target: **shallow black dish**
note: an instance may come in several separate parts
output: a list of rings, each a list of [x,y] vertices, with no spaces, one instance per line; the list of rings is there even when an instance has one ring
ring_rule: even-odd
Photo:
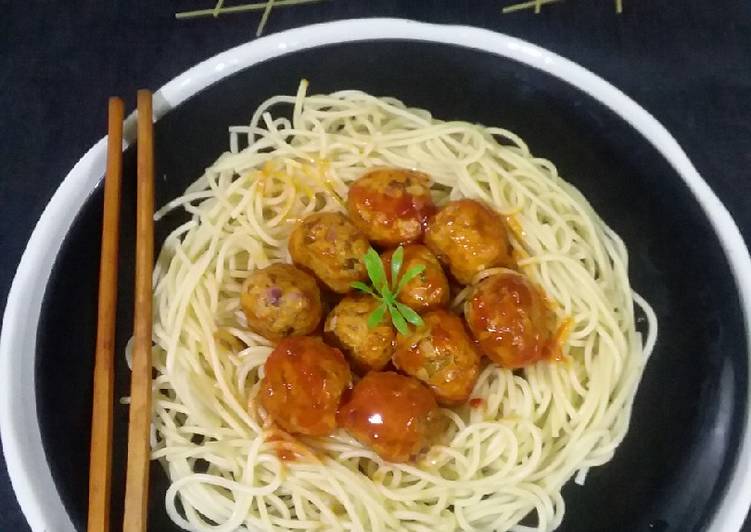
[[[429,109],[438,118],[474,121],[508,128],[523,137],[535,154],[553,160],[562,176],[580,189],[607,223],[623,237],[631,254],[630,275],[634,288],[654,306],[660,325],[659,339],[639,389],[628,435],[611,463],[591,471],[583,488],[570,483],[563,491],[567,511],[560,531],[702,531],[716,510],[736,459],[746,414],[747,348],[736,286],[711,224],[679,175],[643,137],[610,110],[574,87],[540,71],[482,51],[411,41],[380,41],[326,46],[270,60],[218,82],[170,112],[156,124],[158,206],[181,193],[227,147],[228,125],[248,122],[255,107],[272,94],[293,94],[301,77],[309,79],[314,93],[353,88],[401,99],[410,105]],[[64,243],[47,287],[38,334],[36,372],[38,413],[45,449],[58,490],[77,529],[85,530],[92,362],[95,325],[102,187],[86,201]],[[131,330],[133,253],[135,150],[126,151],[118,319],[118,350],[121,354]],[[118,404],[116,410],[113,515],[113,529],[120,528],[127,408]],[[152,464],[151,530],[178,530],[165,515],[163,501],[167,481],[159,465]],[[117,398],[128,394],[129,372],[121,356],[117,370]],[[175,214],[157,224],[157,245],[181,218]]]

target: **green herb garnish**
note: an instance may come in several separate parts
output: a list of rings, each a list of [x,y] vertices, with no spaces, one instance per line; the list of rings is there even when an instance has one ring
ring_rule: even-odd
[[[417,312],[408,306],[398,301],[397,296],[407,283],[422,273],[425,269],[425,265],[419,264],[409,268],[399,279],[399,273],[403,264],[404,250],[400,245],[394,252],[391,259],[391,285],[390,285],[381,259],[377,252],[372,248],[362,257],[372,286],[359,281],[351,284],[352,287],[376,298],[380,303],[368,318],[368,327],[373,328],[379,325],[388,311],[392,322],[399,333],[405,335],[410,333],[408,323],[417,326],[421,326],[423,321]]]

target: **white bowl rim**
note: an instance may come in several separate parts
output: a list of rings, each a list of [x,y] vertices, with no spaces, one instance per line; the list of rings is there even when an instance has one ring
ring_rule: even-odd
[[[659,151],[683,179],[703,209],[715,231],[730,265],[739,294],[746,331],[747,344],[751,350],[751,259],[738,228],[727,210],[696,170],[673,136],[647,111],[619,90],[592,72],[552,52],[515,37],[469,26],[447,26],[401,19],[370,18],[338,21],[307,26],[282,32],[243,44],[203,61],[172,80],[155,93],[155,120],[200,90],[242,69],[262,61],[297,51],[332,44],[374,40],[401,39],[447,44],[489,52],[530,66],[562,79],[607,106],[633,127]],[[18,501],[33,532],[75,530],[58,493],[43,449],[36,409],[35,376],[36,334],[44,291],[62,242],[80,208],[104,174],[106,142],[104,137],[86,153],[65,178],[47,205],[30,238],[15,275],[7,300],[0,340],[0,434],[9,473]],[[740,530],[751,502],[751,429],[747,408],[739,456],[724,496],[708,527],[709,532]],[[124,147],[134,140],[134,118],[131,114],[126,123]]]

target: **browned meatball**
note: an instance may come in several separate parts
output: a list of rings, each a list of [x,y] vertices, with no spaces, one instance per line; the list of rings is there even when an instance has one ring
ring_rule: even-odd
[[[541,293],[525,276],[511,271],[483,279],[475,288],[472,296],[465,304],[465,315],[469,328],[476,339],[482,352],[495,363],[507,368],[519,368],[532,364],[545,357],[549,349],[554,316],[547,306]]]
[[[289,432],[313,436],[322,436],[330,434],[336,427],[336,415],[342,394],[351,385],[351,374],[345,358],[339,350],[325,344],[320,338],[304,336],[285,339],[277,345],[265,362],[265,374],[261,384],[260,401],[273,420],[283,429]]]
[[[417,311],[422,312],[448,304],[450,294],[449,283],[437,258],[423,245],[405,245],[402,265],[399,275],[399,279],[411,268],[418,265],[424,265],[425,269],[422,273],[407,283],[398,294],[398,300]],[[384,268],[391,282],[391,260],[394,250],[390,250],[383,255]]]
[[[511,265],[510,246],[506,228],[502,219],[498,213],[482,203],[474,200],[463,199],[451,202],[437,212],[429,221],[425,236],[425,243],[438,258],[449,266],[451,272],[460,283],[469,284],[476,273],[492,267]]]
[[[429,216],[435,211],[430,193],[428,176],[423,173],[401,169],[378,169],[365,174],[352,184],[349,190],[347,203],[348,213],[354,224],[365,233],[370,240],[382,246],[390,246],[417,241],[421,238]]]
[[[367,239],[349,220],[344,214],[328,212],[311,214],[301,221],[291,233],[289,241],[289,249],[293,262],[299,266],[311,271],[334,292],[343,293],[350,291],[352,282],[366,280],[367,274],[362,259],[370,246]]]
[[[384,319],[381,324],[373,328],[368,327],[368,318],[378,305],[377,301],[369,295],[346,296],[329,314],[326,320],[324,330],[327,337],[332,343],[339,346],[349,358],[353,366],[358,372],[363,373],[372,370],[380,370],[388,363],[393,352],[395,340],[395,333],[391,323]]]
[[[338,416],[339,425],[346,430],[360,442],[370,447],[383,459],[394,462],[405,462],[412,458],[428,445],[436,429],[438,414],[437,404],[431,392],[425,386],[415,379],[392,372],[370,372],[356,384],[350,398],[341,407]]]
[[[303,271],[289,264],[274,264],[269,267],[253,271],[243,284],[240,302],[250,329],[267,338],[275,341],[290,336],[298,336],[308,334],[317,328],[322,316],[321,296],[315,279]]]
[[[445,310],[438,310],[422,316],[425,324],[407,336],[399,336],[396,350],[393,359],[394,364],[402,371],[426,383],[433,391],[440,404],[448,406],[461,404],[466,401],[472,391],[480,370],[480,357],[466,331],[461,318]]]

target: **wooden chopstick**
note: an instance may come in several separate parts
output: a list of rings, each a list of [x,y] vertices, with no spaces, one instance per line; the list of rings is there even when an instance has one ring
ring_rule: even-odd
[[[122,149],[124,105],[120,98],[114,97],[109,99],[108,112],[107,161],[104,189],[104,202],[99,277],[97,332],[93,384],[92,425],[90,451],[88,517],[88,532],[109,532],[110,519],[111,464],[112,444],[115,324],[117,297],[118,253],[122,166]]]
[[[146,90],[139,90],[137,101],[137,205],[134,334],[129,421],[127,467],[123,527],[123,532],[145,532],[147,528],[150,454],[150,429],[152,418],[151,388],[152,384],[152,282],[154,245],[153,224],[154,202],[154,173],[152,103],[152,93]]]

